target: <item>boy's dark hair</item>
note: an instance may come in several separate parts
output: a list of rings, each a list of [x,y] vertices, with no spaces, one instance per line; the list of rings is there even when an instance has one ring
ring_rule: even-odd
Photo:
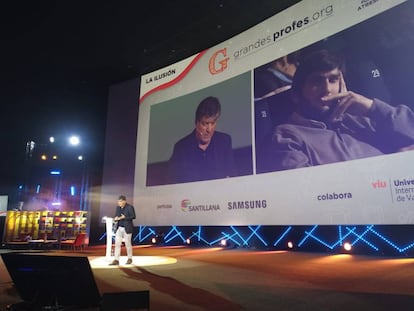
[[[311,73],[318,72],[323,72],[330,71],[336,68],[340,69],[344,74],[344,60],[342,57],[327,50],[316,50],[306,55],[300,62],[293,79],[292,86],[292,91],[297,95],[301,95],[303,87],[305,83],[306,79]]]

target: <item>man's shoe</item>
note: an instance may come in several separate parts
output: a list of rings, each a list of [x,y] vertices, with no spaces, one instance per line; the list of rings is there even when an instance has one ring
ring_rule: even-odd
[[[115,266],[113,265],[119,265],[119,261],[117,260],[113,260],[109,265]]]
[[[126,264],[132,264],[132,260],[130,257],[126,262]]]

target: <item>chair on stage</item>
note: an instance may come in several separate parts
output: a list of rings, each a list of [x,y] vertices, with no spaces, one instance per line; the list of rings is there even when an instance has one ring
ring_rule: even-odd
[[[62,240],[60,243],[61,248],[63,247],[61,246],[66,247],[72,249],[73,251],[80,250],[78,251],[83,251],[85,247],[86,244],[87,246],[87,235],[84,233],[79,233],[75,238],[75,239]]]

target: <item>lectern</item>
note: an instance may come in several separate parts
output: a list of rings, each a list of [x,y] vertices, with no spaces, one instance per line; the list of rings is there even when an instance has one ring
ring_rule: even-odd
[[[106,258],[111,258],[112,256],[112,248],[114,232],[113,227],[114,223],[114,219],[111,217],[103,217],[103,220],[106,224]]]

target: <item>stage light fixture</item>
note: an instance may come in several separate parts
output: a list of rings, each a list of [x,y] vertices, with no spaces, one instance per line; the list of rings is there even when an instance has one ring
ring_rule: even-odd
[[[191,244],[191,239],[189,238],[186,239],[186,244],[189,245]]]
[[[287,244],[287,248],[289,249],[293,249],[294,247],[294,243],[292,241],[288,241]]]
[[[343,249],[348,252],[352,250],[352,244],[348,242],[345,242],[343,245]]]
[[[220,242],[220,246],[225,247],[227,246],[227,240],[226,239],[222,239]]]
[[[74,136],[69,137],[69,144],[72,146],[76,146],[80,144],[80,139],[79,137],[74,135]]]
[[[154,234],[151,240],[152,244],[160,245],[164,245],[164,240],[165,234],[163,233],[157,233],[155,234]]]

